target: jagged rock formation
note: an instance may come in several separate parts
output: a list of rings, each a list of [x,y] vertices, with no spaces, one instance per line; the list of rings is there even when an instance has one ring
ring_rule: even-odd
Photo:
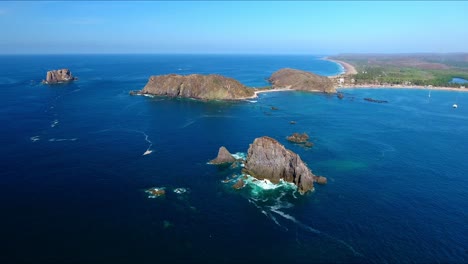
[[[61,70],[56,70],[48,71],[45,80],[43,80],[43,83],[48,84],[53,84],[69,82],[78,79],[72,75],[69,69],[59,69]]]
[[[223,146],[219,148],[218,155],[217,157],[209,162],[211,164],[215,164],[232,163],[236,161],[236,160],[228,150]]]
[[[298,188],[300,193],[304,193],[313,190],[313,183],[315,180],[315,176],[297,154],[287,149],[277,141],[272,138],[264,136],[256,139],[254,141],[250,146],[245,164],[244,172],[258,179],[267,179],[274,183],[278,183],[282,179],[288,182],[293,182]]]
[[[236,100],[243,99],[255,96],[254,90],[246,87],[236,80],[219,75],[213,74],[207,75],[193,74],[185,76],[173,74],[167,75],[151,76],[144,89],[135,93],[139,94],[147,94],[165,96],[190,98],[206,100]],[[134,92],[130,94],[135,94]]]
[[[333,82],[329,78],[322,76],[317,75],[309,72],[288,68],[284,68],[272,74],[269,80],[272,85],[273,89],[288,88],[293,90],[314,91],[318,91],[328,93],[335,93],[336,91]]]

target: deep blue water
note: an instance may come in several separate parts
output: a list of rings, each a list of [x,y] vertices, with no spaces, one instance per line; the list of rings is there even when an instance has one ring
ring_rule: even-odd
[[[143,88],[150,75],[170,73],[217,73],[236,78],[248,86],[265,86],[268,75],[283,67],[292,67],[332,76],[341,69],[338,65],[309,56],[133,55],[76,55],[72,56],[0,56],[0,166],[0,236],[0,262],[5,263],[138,263],[189,262],[310,263],[316,262],[425,263],[468,263],[468,93],[433,90],[429,99],[427,90],[383,89],[346,89],[344,99],[314,93],[284,92],[263,94],[254,102],[201,102],[193,100],[129,96],[129,91]],[[315,174],[328,176],[328,185],[316,187],[315,192],[301,196],[288,186],[266,191],[250,184],[239,192],[220,181],[240,170],[206,165],[207,161],[215,157],[220,146],[224,145],[232,152],[245,152],[254,138],[265,135],[273,137],[301,156]],[[80,79],[72,84],[49,86],[40,84],[47,70],[68,67]],[[315,145],[309,150],[287,142],[284,138],[294,132],[307,132]],[[148,199],[144,190],[151,187],[166,187],[166,197]],[[388,100],[388,105],[366,102],[365,97]],[[189,192],[181,195],[171,192],[176,187],[188,188]],[[141,155],[149,148],[154,151],[149,155]]]

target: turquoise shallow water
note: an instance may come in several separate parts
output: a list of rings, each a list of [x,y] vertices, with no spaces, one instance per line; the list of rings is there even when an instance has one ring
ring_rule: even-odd
[[[279,68],[292,67],[332,76],[341,70],[338,65],[309,56],[216,56],[189,55],[77,56],[5,56],[0,58],[0,104],[1,139],[0,203],[3,216],[0,221],[2,263],[23,262],[71,262],[116,263],[168,261],[217,262],[364,262],[375,263],[440,262],[463,263],[468,261],[467,194],[468,93],[437,91],[414,90],[398,89],[344,89],[345,98],[302,92],[263,93],[253,102],[201,102],[192,100],[129,96],[128,91],[142,88],[151,74],[178,73],[217,73],[233,77],[250,86],[264,86],[266,77]],[[274,137],[290,149],[298,153],[316,174],[328,177],[328,186],[316,186],[315,192],[300,197],[289,184],[268,191],[252,184],[236,192],[223,179],[239,174],[239,170],[207,165],[207,161],[216,156],[219,146],[224,145],[232,152],[245,152],[253,139],[264,135]],[[70,85],[46,86],[39,84],[47,69],[69,67],[80,80]],[[285,137],[294,132],[307,132],[315,145],[310,150],[288,143]],[[144,190],[151,187],[166,187],[165,198],[148,199]],[[387,105],[363,101],[365,97],[388,100]],[[188,193],[179,194],[172,192],[177,187],[188,188]],[[142,155],[148,148],[154,152]]]

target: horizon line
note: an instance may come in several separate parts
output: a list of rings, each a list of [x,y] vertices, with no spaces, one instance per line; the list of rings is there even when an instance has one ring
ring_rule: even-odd
[[[382,52],[352,52],[330,53],[264,53],[252,53],[248,52],[244,53],[231,53],[227,52],[211,53],[207,52],[205,53],[199,52],[195,53],[183,52],[168,52],[160,53],[156,52],[140,53],[133,53],[129,52],[121,53],[100,53],[96,52],[76,53],[0,53],[0,56],[13,56],[42,55],[46,56],[55,55],[59,56],[60,55],[274,55],[305,56],[323,56],[358,55],[406,55],[439,54],[468,54],[468,51],[448,52],[426,52],[423,51],[419,52],[388,52],[390,53]]]

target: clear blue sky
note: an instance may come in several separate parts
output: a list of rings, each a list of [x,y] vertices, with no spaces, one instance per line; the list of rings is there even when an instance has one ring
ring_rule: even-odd
[[[181,2],[71,2],[0,2],[0,54],[36,53],[279,53],[333,54],[348,52],[468,52],[468,2],[423,2],[352,2],[348,1],[334,2],[239,2],[197,1]]]

